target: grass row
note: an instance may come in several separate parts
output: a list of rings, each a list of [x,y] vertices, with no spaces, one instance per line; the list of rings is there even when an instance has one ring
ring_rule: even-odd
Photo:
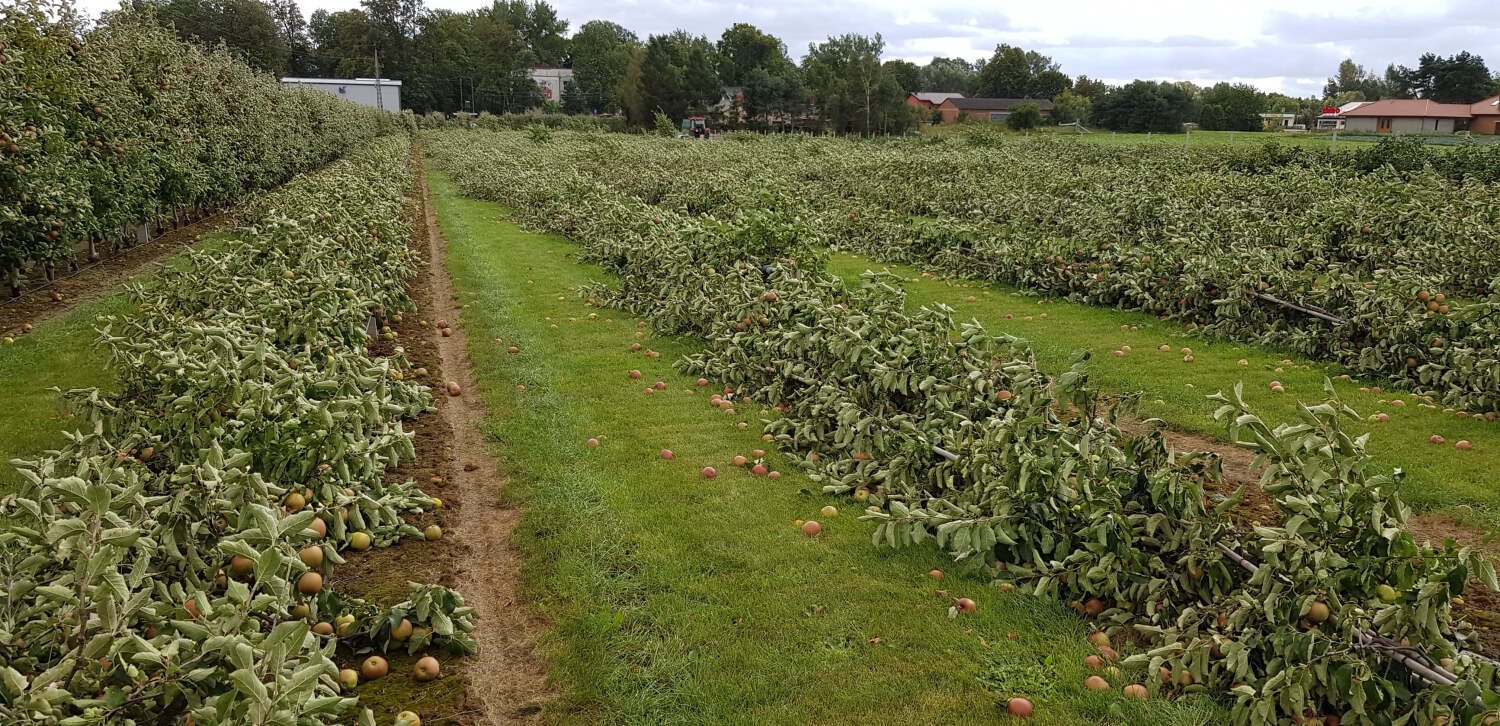
[[[39,326],[31,333],[16,337],[13,344],[0,346],[0,391],[6,392],[0,412],[0,492],[9,491],[23,481],[9,462],[16,458],[27,458],[60,445],[65,441],[63,432],[75,428],[72,415],[64,408],[59,395],[52,390],[96,387],[106,391],[114,390],[116,380],[113,371],[108,369],[109,355],[96,345],[99,336],[95,330],[99,317],[130,315],[136,310],[136,303],[123,291],[115,291],[81,303],[64,315]],[[207,236],[195,245],[200,248],[221,245],[227,237],[221,233]],[[181,254],[173,254],[160,264],[176,264]]]
[[[52,321],[0,348],[0,391],[5,391],[0,418],[0,491],[10,491],[23,481],[9,462],[13,459],[28,457],[63,444],[63,430],[70,428],[70,416],[62,406],[60,396],[50,388],[68,389],[90,387],[108,388],[114,384],[114,374],[106,368],[108,353],[95,347],[97,335],[93,328],[97,316],[128,314],[135,306],[124,293],[112,293],[80,305],[61,318]]]
[[[1329,149],[1344,149],[1371,144],[1368,134],[1359,140],[1340,137],[1335,141],[1333,134],[1297,132],[1240,132],[1195,130],[1188,133],[1138,133],[1114,132],[1100,128],[1091,128],[1087,134],[1072,127],[1043,127],[1025,132],[1009,131],[1002,123],[974,122],[922,126],[922,134],[934,136],[961,136],[966,129],[983,124],[1019,137],[1034,136],[1045,138],[1074,139],[1082,143],[1133,146],[1145,145],[1184,148],[1196,148],[1204,146],[1241,146],[1256,147],[1269,142],[1290,146]]]
[[[1039,703],[1035,723],[1195,724],[1220,722],[1224,714],[1203,701],[1130,703],[1082,688],[1088,625],[1054,603],[988,588],[987,579],[953,571],[940,581],[927,576],[931,568],[951,569],[935,549],[877,550],[854,502],[826,496],[773,450],[766,458],[781,479],[759,478],[730,464],[733,456],[762,448],[756,406],[729,416],[707,405],[712,386],[701,388],[672,369],[672,361],[695,347],[691,339],[636,338],[637,324],[617,311],[589,309],[571,289],[604,273],[573,262],[574,245],[561,238],[521,232],[498,205],[460,197],[448,178],[434,170],[429,177],[470,344],[479,390],[490,410],[486,425],[512,479],[507,489],[526,512],[515,539],[529,550],[527,581],[537,605],[556,627],[547,649],[566,694],[553,713],[559,722],[736,724],[995,723],[1001,697],[1025,695]],[[964,595],[979,601],[975,615],[949,618],[951,600]],[[817,518],[825,531],[809,539],[794,522]],[[629,349],[637,341],[663,354],[653,360]],[[667,383],[665,392],[643,394],[656,380]],[[832,518],[818,514],[825,504],[842,509]],[[713,480],[699,473],[707,465],[720,471]]]
[[[1141,416],[1161,418],[1173,429],[1222,439],[1223,431],[1211,418],[1216,405],[1204,397],[1244,381],[1246,401],[1268,421],[1295,422],[1298,403],[1321,401],[1323,380],[1343,374],[1343,369],[1259,345],[1188,338],[1185,326],[1142,313],[1089,306],[1026,295],[1002,284],[958,279],[933,279],[910,267],[878,263],[853,254],[834,254],[830,270],[851,281],[867,270],[888,268],[907,279],[908,307],[944,303],[956,309],[958,320],[976,319],[992,331],[1015,334],[1031,341],[1045,370],[1062,370],[1073,350],[1088,349],[1095,353],[1090,365],[1091,380],[1106,391],[1143,393]],[[1500,424],[1423,408],[1408,393],[1360,391],[1380,385],[1356,380],[1334,381],[1337,394],[1362,415],[1389,414],[1389,422],[1366,424],[1375,466],[1382,470],[1402,469],[1406,475],[1401,488],[1403,498],[1420,510],[1441,512],[1485,530],[1500,529],[1500,492],[1492,484],[1495,457],[1500,451]],[[1472,442],[1473,450],[1460,452],[1453,447],[1460,439]],[[1285,393],[1272,393],[1272,381],[1282,383]],[[1428,443],[1433,434],[1444,437],[1443,445]],[[1183,347],[1190,348],[1193,362],[1184,362]],[[1132,348],[1123,357],[1113,355],[1124,346]],[[1398,398],[1405,403],[1399,407],[1388,403]]]

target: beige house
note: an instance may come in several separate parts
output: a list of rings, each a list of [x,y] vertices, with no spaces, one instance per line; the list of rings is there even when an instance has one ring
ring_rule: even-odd
[[[1470,104],[1445,104],[1423,99],[1386,99],[1361,105],[1344,113],[1346,130],[1381,133],[1401,133],[1444,132],[1449,133],[1465,128],[1473,116]]]

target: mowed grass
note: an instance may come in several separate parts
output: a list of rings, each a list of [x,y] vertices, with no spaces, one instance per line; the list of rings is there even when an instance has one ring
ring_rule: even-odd
[[[1311,134],[1303,132],[1239,132],[1194,130],[1189,133],[1136,133],[1114,132],[1100,128],[1091,128],[1089,133],[1081,132],[1072,127],[1043,127],[1026,132],[1010,131],[997,122],[994,127],[1005,131],[1019,142],[1032,138],[1041,138],[1065,140],[1074,139],[1082,143],[1137,146],[1145,145],[1178,148],[1195,148],[1207,146],[1244,146],[1257,147],[1269,143],[1325,149],[1350,149],[1371,144],[1366,133],[1365,139],[1347,139],[1341,137],[1334,141],[1332,134]],[[966,128],[971,128],[976,124],[941,124],[922,126],[922,134],[937,136],[961,136]]]
[[[671,366],[695,341],[648,336],[639,342],[663,354],[655,360],[629,350],[638,327],[618,311],[586,307],[571,288],[604,276],[597,268],[573,264],[574,246],[562,238],[521,232],[498,205],[459,197],[450,179],[435,170],[428,174],[475,367],[480,394],[490,410],[485,425],[510,479],[505,491],[525,512],[514,539],[526,550],[528,595],[554,628],[544,647],[563,695],[549,710],[558,723],[743,724],[985,724],[1010,721],[998,710],[1001,697],[1027,695],[1037,702],[1036,724],[1204,724],[1225,722],[1225,714],[1204,700],[1123,702],[1117,692],[1127,681],[1116,677],[1113,694],[1084,691],[1087,624],[1055,603],[990,588],[986,577],[961,574],[932,547],[895,551],[873,547],[853,501],[823,495],[788,459],[770,451],[767,464],[783,478],[755,477],[729,460],[762,447],[756,406],[731,417],[707,405],[715,384],[700,389]],[[978,601],[978,613],[950,619],[948,605],[962,595]],[[809,539],[793,522],[813,518],[825,525],[822,535]],[[642,394],[656,380],[668,384],[664,392]],[[942,581],[927,577],[933,567],[950,571]],[[825,504],[840,507],[833,518],[818,514]],[[712,481],[699,473],[707,465],[720,471]]]
[[[1316,403],[1324,401],[1323,381],[1347,371],[1265,346],[1190,338],[1185,326],[1140,313],[1091,306],[1021,294],[1002,284],[958,279],[931,280],[909,266],[891,265],[890,270],[907,278],[908,307],[945,303],[955,309],[957,320],[976,319],[992,332],[1006,332],[1030,340],[1045,370],[1061,371],[1073,351],[1086,348],[1095,354],[1088,366],[1094,385],[1113,392],[1142,392],[1140,415],[1159,418],[1175,429],[1224,439],[1225,430],[1211,418],[1217,405],[1204,397],[1219,391],[1230,392],[1236,383],[1243,382],[1247,404],[1268,423],[1297,423],[1297,402]],[[1360,392],[1387,383],[1357,379],[1334,382],[1338,396],[1363,416],[1386,412],[1392,419],[1385,423],[1355,422],[1351,429],[1371,434],[1369,446],[1375,473],[1403,469],[1402,499],[1423,511],[1439,511],[1489,531],[1500,529],[1500,491],[1493,483],[1500,450],[1500,424],[1426,409],[1404,391]],[[850,281],[868,269],[882,269],[887,266],[852,254],[834,254],[830,269]],[[1459,439],[1473,443],[1471,452],[1453,449]],[[1271,381],[1281,382],[1286,392],[1277,395],[1269,390]],[[1195,362],[1185,363],[1181,348],[1190,348]],[[1121,358],[1113,354],[1127,344],[1132,349]],[[1427,441],[1435,433],[1446,441],[1440,445]],[[1137,326],[1139,331],[1122,330],[1121,325]],[[1170,352],[1157,350],[1163,343],[1170,346]],[[1402,407],[1385,403],[1400,398]],[[1296,366],[1277,364],[1290,358]]]
[[[123,293],[113,293],[84,303],[62,317],[41,325],[33,332],[15,339],[14,344],[0,346],[0,390],[5,392],[0,402],[0,491],[11,491],[23,481],[10,463],[11,459],[32,457],[43,451],[57,448],[65,441],[62,431],[84,425],[67,412],[60,394],[49,389],[55,387],[65,390],[91,387],[110,388],[115,382],[114,374],[106,368],[108,352],[95,346],[98,336],[93,327],[98,316],[127,314],[134,306]]]
[[[18,458],[30,458],[65,443],[64,431],[75,430],[86,423],[72,416],[59,392],[50,389],[98,388],[113,392],[117,379],[108,367],[109,351],[96,345],[100,337],[95,329],[99,317],[130,315],[136,310],[136,303],[121,289],[82,303],[63,316],[37,326],[34,332],[16,338],[12,345],[0,345],[0,400],[0,492],[9,492],[24,481],[9,461]],[[216,249],[230,237],[218,232],[193,245],[197,249]],[[159,264],[186,265],[182,251],[163,259]]]

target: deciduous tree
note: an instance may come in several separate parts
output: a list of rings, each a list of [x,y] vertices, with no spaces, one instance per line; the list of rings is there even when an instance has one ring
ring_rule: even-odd
[[[1173,84],[1138,80],[1122,87],[1111,89],[1095,99],[1093,117],[1096,123],[1108,129],[1132,132],[1181,132],[1183,123],[1191,118],[1194,103],[1186,90]]]
[[[613,22],[597,20],[583,24],[569,42],[569,61],[575,77],[570,87],[576,86],[584,99],[585,106],[592,109],[615,110],[624,106],[616,90],[627,69],[632,51],[641,44],[633,32]]]

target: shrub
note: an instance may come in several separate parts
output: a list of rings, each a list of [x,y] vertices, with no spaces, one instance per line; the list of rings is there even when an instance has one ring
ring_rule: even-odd
[[[1019,104],[1012,107],[1005,121],[1007,127],[1013,130],[1024,130],[1036,128],[1041,125],[1043,119],[1039,107],[1035,104]]]

